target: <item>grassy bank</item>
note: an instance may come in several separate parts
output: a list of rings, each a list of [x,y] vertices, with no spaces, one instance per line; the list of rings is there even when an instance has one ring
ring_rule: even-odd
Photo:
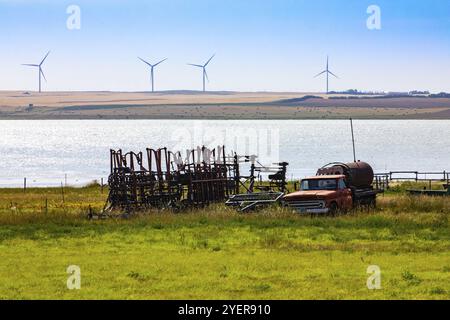
[[[304,217],[275,206],[254,214],[242,215],[220,205],[200,210],[173,214],[169,212],[150,212],[144,215],[126,220],[88,221],[85,217],[89,209],[101,210],[107,193],[102,194],[98,185],[81,189],[53,189],[30,189],[24,194],[22,190],[6,189],[0,190],[0,298],[28,298],[169,299],[185,298],[196,299],[224,298],[231,299],[345,299],[450,299],[450,232],[448,220],[450,213],[450,202],[448,198],[412,198],[405,195],[402,187],[379,198],[379,205],[377,210],[355,212],[337,217]],[[68,290],[66,286],[68,265],[78,265],[81,269],[81,290]],[[381,290],[367,290],[366,282],[369,275],[366,271],[369,265],[378,265],[381,270]]]

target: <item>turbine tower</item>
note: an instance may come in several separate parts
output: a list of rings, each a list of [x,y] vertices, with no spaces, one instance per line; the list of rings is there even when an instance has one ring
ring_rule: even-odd
[[[215,56],[215,53],[204,65],[192,64],[187,64],[196,67],[202,68],[203,72],[203,92],[207,91],[206,90],[206,81],[207,79],[209,83],[209,79],[206,70],[206,68],[211,61]]]
[[[41,76],[43,77],[46,82],[47,82],[46,78],[43,72],[42,67],[43,64],[50,53],[50,50],[45,56],[41,62],[40,64],[23,64],[24,66],[37,67],[39,71],[39,93],[41,93]]]
[[[138,57],[140,60],[149,66],[150,66],[151,70],[151,78],[152,92],[154,92],[154,68],[163,62],[167,60],[167,58],[162,60],[157,63],[153,65],[143,59],[142,58]]]
[[[320,73],[315,76],[315,78],[316,78],[321,75],[325,73],[326,73],[326,94],[330,93],[329,92],[329,76],[330,74],[337,78],[340,78],[337,76],[329,70],[329,58],[327,55],[326,69]]]

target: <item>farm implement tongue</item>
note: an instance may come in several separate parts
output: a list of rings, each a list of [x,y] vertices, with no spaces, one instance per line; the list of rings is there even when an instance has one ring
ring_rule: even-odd
[[[417,196],[422,196],[420,195],[427,196],[442,196],[440,197],[449,196],[450,198],[450,186],[446,184],[444,186],[445,190],[429,190],[423,189],[425,190],[420,190],[408,189],[407,191],[410,195]]]
[[[250,211],[262,206],[267,206],[279,202],[284,195],[284,192],[259,192],[257,193],[240,194],[231,196],[229,200],[225,201],[227,206],[232,206],[236,208],[241,212]]]
[[[224,146],[213,149],[199,147],[187,151],[184,158],[180,152],[173,153],[166,148],[154,149],[147,148],[145,155],[141,152],[137,153],[132,152],[124,153],[120,150],[110,150],[110,175],[108,179],[109,189],[108,199],[101,216],[125,216],[135,212],[153,209],[167,209],[178,210],[188,207],[200,207],[219,202],[225,202],[229,205],[236,206],[245,211],[263,204],[268,204],[276,202],[282,197],[286,188],[286,171],[287,163],[280,163],[273,167],[260,166],[256,160],[256,156],[239,156],[235,153],[227,154]],[[250,163],[250,176],[240,176],[240,163]],[[260,177],[261,172],[270,173],[268,183],[263,183]],[[244,195],[239,194],[244,188],[247,193]]]

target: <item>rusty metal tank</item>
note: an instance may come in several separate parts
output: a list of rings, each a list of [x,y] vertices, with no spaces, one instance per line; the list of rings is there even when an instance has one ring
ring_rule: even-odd
[[[370,188],[373,182],[374,176],[374,172],[372,168],[369,164],[365,162],[357,161],[358,162],[344,163],[333,163],[326,166],[318,170],[317,175],[330,175],[339,174],[347,176],[347,183],[352,187],[357,189],[361,189]]]
[[[374,172],[372,168],[368,163],[359,161],[357,162],[347,163],[346,165],[349,169],[348,175],[349,181],[351,185],[359,189],[371,187],[374,179]]]

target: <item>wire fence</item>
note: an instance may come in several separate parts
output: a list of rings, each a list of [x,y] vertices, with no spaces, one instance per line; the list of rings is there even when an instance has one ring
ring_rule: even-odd
[[[391,172],[379,173],[375,173],[375,184],[382,186],[385,189],[389,189],[389,184],[392,182],[410,181],[413,182],[428,182],[431,190],[432,182],[443,182],[445,187],[449,187],[450,183],[450,171],[436,171],[434,172],[430,171],[426,172],[414,171],[389,171]]]
[[[16,189],[21,188],[25,191],[31,188],[37,188],[84,187],[93,184],[97,184],[103,188],[107,186],[108,177],[101,177],[93,179],[88,179],[84,178],[80,179],[74,178],[69,179],[67,174],[63,177],[53,178],[36,178],[24,177],[22,180],[18,179],[6,179],[0,180],[0,188],[12,188]],[[374,184],[380,185],[392,182],[410,181],[417,182],[443,182],[448,185],[450,184],[450,171],[415,171],[401,170],[399,171],[394,171],[375,173]],[[296,182],[295,181],[300,180],[292,176],[290,181]]]
[[[101,177],[92,179],[84,178],[72,178],[70,179],[66,176],[62,178],[59,177],[55,178],[50,177],[40,178],[36,178],[27,176],[22,178],[11,178],[13,179],[0,178],[0,189],[3,188],[17,189],[20,188],[24,189],[35,188],[57,188],[62,186],[67,187],[74,187],[76,188],[88,186],[94,184],[103,185],[107,184],[108,178],[106,177]]]

